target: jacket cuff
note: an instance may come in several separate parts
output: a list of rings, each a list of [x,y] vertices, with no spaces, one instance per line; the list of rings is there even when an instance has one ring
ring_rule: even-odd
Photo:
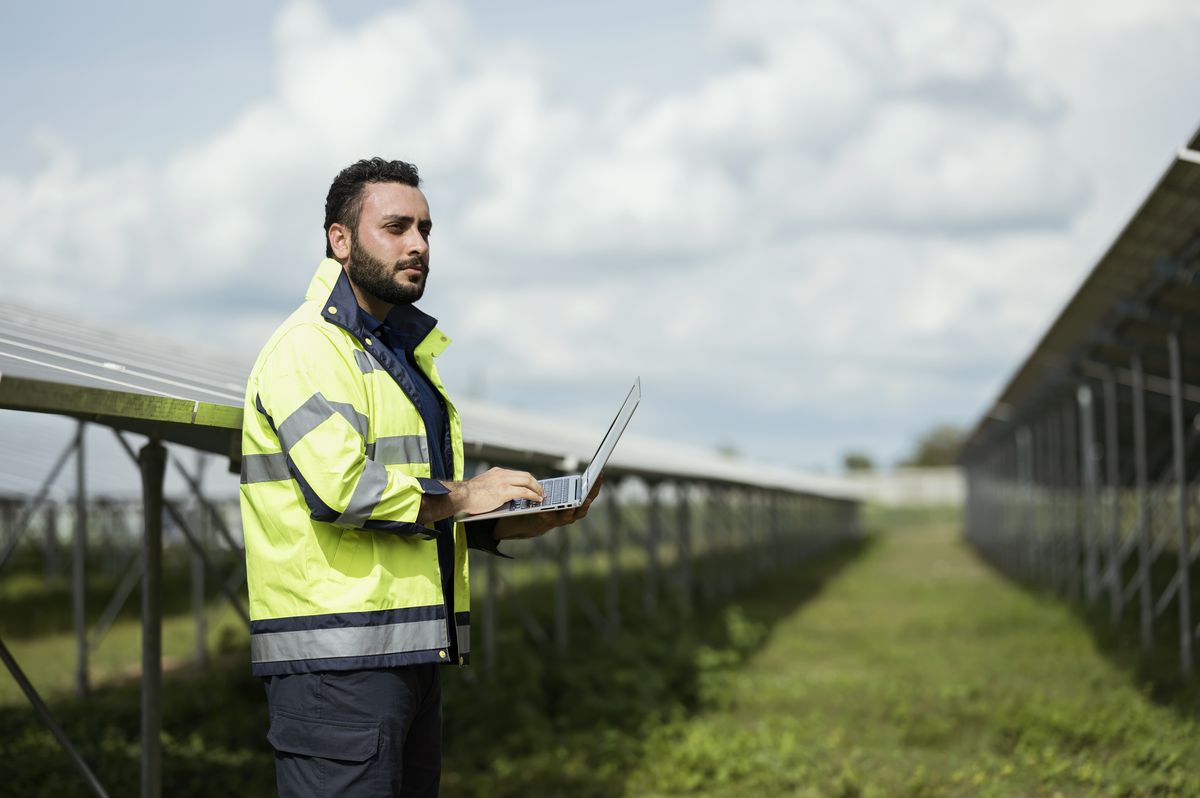
[[[422,491],[425,495],[447,495],[451,490],[438,480],[429,478],[416,477],[421,487]]]
[[[498,550],[499,542],[495,539],[494,534],[499,519],[489,519],[487,520],[465,524],[468,548],[483,551],[509,560],[514,558]]]

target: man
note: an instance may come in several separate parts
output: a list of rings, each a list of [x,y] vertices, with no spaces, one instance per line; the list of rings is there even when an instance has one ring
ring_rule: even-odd
[[[461,425],[433,362],[450,343],[431,317],[416,308],[429,274],[430,213],[414,165],[375,158],[352,164],[334,179],[325,204],[326,255],[309,285],[305,303],[276,330],[258,357],[246,389],[241,498],[250,600],[252,672],[264,678],[270,711],[269,741],[275,750],[279,794],[307,796],[436,795],[440,778],[441,664],[467,662],[469,650],[468,546],[498,553],[497,541],[536,536],[585,516],[596,491],[576,510],[518,516],[495,523],[456,524],[457,514],[486,512],[514,498],[541,499],[537,479],[525,472],[494,468],[464,482]]]

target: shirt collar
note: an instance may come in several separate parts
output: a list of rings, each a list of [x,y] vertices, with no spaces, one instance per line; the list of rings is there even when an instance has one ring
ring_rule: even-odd
[[[358,315],[364,327],[386,343],[391,348],[398,351],[412,351],[435,329],[437,320],[412,305],[395,305],[384,321],[380,321],[367,311],[359,306]]]
[[[435,330],[437,319],[411,305],[396,305],[382,323],[357,304],[349,279],[340,263],[333,259],[327,258],[322,261],[310,283],[306,296],[307,301],[325,301],[320,313],[327,321],[345,329],[361,339],[369,335],[379,337],[384,331],[381,327],[389,329],[402,343],[405,349],[414,349]],[[438,353],[449,341],[442,335],[439,340]]]

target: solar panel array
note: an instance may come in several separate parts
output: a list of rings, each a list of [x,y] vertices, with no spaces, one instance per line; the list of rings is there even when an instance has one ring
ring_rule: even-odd
[[[1018,418],[1070,380],[1082,377],[1096,379],[1115,371],[1118,382],[1127,386],[1132,382],[1128,372],[1132,352],[1143,352],[1148,391],[1168,394],[1169,371],[1163,337],[1164,328],[1178,327],[1184,353],[1183,374],[1187,399],[1200,401],[1200,257],[1200,146],[1200,130],[1174,158],[1160,180],[975,427],[969,439],[967,453],[982,450]]]
[[[243,391],[250,364],[162,337],[38,310],[8,302],[0,302],[0,408],[65,415],[147,435],[236,459],[239,454]],[[455,401],[462,417],[467,454],[481,461],[517,463],[571,471],[584,467],[607,427],[594,429],[464,399]],[[627,433],[610,462],[609,472],[634,474],[651,479],[678,478],[732,483],[804,493],[852,498],[852,490],[839,480],[774,467],[724,459],[709,450]],[[18,414],[0,413],[0,450],[6,463],[0,470],[0,489],[18,490],[40,469],[21,466],[22,451],[45,460],[45,446],[31,448],[11,441],[21,436],[4,431]],[[623,395],[613,395],[614,411]]]

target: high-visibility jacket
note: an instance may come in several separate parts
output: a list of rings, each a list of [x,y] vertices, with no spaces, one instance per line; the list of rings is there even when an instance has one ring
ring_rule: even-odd
[[[311,282],[304,302],[271,336],[254,365],[246,391],[240,492],[250,603],[252,673],[259,675],[370,668],[448,661],[453,634],[461,664],[469,651],[469,598],[466,538],[462,524],[452,524],[454,574],[444,582],[440,570],[435,529],[416,523],[425,490],[445,489],[431,480],[429,444],[412,381],[391,352],[364,327],[349,281],[337,260],[324,259]],[[415,349],[414,359],[444,400],[450,434],[443,453],[455,480],[462,480],[463,452],[460,419],[433,364],[450,340],[434,327]],[[449,618],[442,584],[452,584],[455,618]]]

